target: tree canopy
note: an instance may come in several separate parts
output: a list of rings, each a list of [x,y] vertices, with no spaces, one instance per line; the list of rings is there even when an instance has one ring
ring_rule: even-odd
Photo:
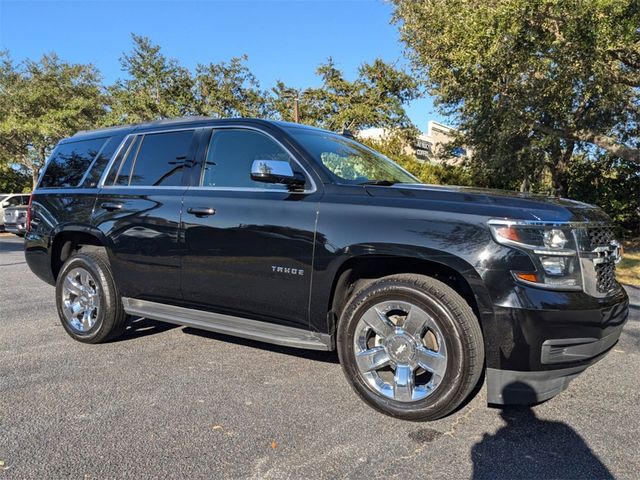
[[[444,112],[453,116],[461,128],[462,140],[474,149],[476,159],[490,169],[518,174],[523,181],[548,166],[557,194],[567,194],[567,165],[574,152],[581,151],[587,154],[603,150],[624,160],[640,163],[639,137],[640,37],[640,4],[632,0],[497,0],[489,2],[466,0],[394,0],[395,17],[415,68]]]
[[[163,118],[184,116],[194,113],[195,99],[193,92],[194,81],[190,72],[179,64],[177,60],[168,58],[163,54],[159,45],[153,44],[149,38],[133,34],[132,38],[134,45],[132,51],[123,55],[120,60],[122,69],[126,74],[126,78],[117,80],[115,84],[108,88],[109,98],[109,110],[104,123],[109,125],[157,120]]]
[[[274,109],[283,119],[292,120],[290,106],[297,96],[300,107],[300,121],[332,130],[357,130],[370,127],[384,127],[390,129],[407,129],[411,130],[415,128],[409,119],[404,108],[407,103],[420,95],[418,83],[406,72],[380,59],[376,59],[371,63],[365,63],[359,67],[356,79],[348,81],[333,59],[329,58],[326,62],[320,65],[316,72],[322,82],[319,87],[300,90],[289,88],[280,81],[273,90],[275,96]]]
[[[100,84],[100,75],[93,65],[75,64],[64,62],[54,54],[44,55],[37,61],[28,60],[18,65],[14,64],[5,51],[0,57],[0,160],[24,167],[31,173],[33,185],[37,180],[39,171],[54,146],[63,138],[69,136],[82,129],[91,128],[98,124],[104,113],[104,98]]]
[[[317,69],[322,86],[313,88],[293,88],[278,80],[272,89],[263,89],[248,65],[247,55],[216,63],[199,63],[193,71],[185,67],[176,59],[166,56],[161,47],[147,37],[132,34],[132,49],[120,58],[123,76],[112,85],[102,86],[99,72],[93,65],[72,64],[63,61],[54,54],[45,55],[38,61],[27,60],[18,64],[14,63],[7,52],[0,52],[0,165],[19,165],[31,174],[34,186],[45,160],[57,142],[81,129],[148,121],[180,116],[201,115],[215,117],[255,117],[294,120],[294,100],[298,99],[301,122],[336,130],[346,127],[355,130],[372,126],[409,129],[413,127],[404,110],[405,104],[419,94],[417,83],[407,73],[379,59],[361,66],[356,79],[348,81],[331,58]],[[4,169],[6,176],[18,171]]]
[[[231,117],[264,117],[269,115],[270,111],[267,99],[268,92],[261,90],[259,81],[246,65],[248,57],[244,55],[240,57],[232,57],[229,62],[202,64],[197,66],[195,75],[196,109],[199,114],[218,118]]]

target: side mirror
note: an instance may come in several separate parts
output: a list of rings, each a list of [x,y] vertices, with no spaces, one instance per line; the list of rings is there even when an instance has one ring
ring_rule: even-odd
[[[287,186],[291,189],[297,189],[303,187],[305,183],[305,177],[293,171],[289,162],[277,160],[255,160],[252,165],[251,172],[251,179],[258,182],[277,184],[283,184]]]

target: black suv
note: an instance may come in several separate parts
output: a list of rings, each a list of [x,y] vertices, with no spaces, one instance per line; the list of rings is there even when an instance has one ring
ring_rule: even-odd
[[[111,339],[124,332],[127,315],[140,316],[292,347],[326,350],[336,349],[349,382],[365,401],[384,413],[411,420],[436,419],[453,411],[470,395],[486,371],[489,404],[540,402],[561,392],[572,378],[601,358],[617,341],[628,313],[628,296],[615,279],[615,263],[621,254],[608,217],[597,207],[569,200],[478,189],[424,185],[389,159],[345,136],[301,125],[250,119],[182,119],[79,133],[59,143],[51,157],[32,196],[25,246],[27,263],[37,276],[56,287],[57,308],[63,326],[74,339],[91,344]]]

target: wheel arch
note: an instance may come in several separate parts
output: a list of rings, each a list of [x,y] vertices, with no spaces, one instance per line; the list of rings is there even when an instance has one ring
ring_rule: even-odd
[[[64,262],[75,252],[82,248],[91,247],[95,249],[106,249],[107,245],[107,241],[101,231],[83,226],[70,225],[60,228],[52,237],[50,250],[51,268],[52,275],[54,280],[56,279]]]
[[[355,290],[368,281],[390,275],[402,273],[409,273],[423,275],[438,279],[452,288],[465,299],[476,315],[483,330],[493,316],[493,305],[488,291],[480,275],[473,266],[460,257],[444,252],[429,252],[425,254],[414,248],[411,252],[404,248],[402,252],[388,252],[363,253],[346,258],[336,267],[326,305],[328,313],[329,332],[334,334],[339,316],[346,301]]]

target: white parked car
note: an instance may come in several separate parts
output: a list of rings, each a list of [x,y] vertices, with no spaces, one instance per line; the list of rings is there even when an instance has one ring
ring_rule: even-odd
[[[0,231],[6,231],[5,224],[5,208],[20,206],[27,206],[29,202],[29,194],[0,194]]]

